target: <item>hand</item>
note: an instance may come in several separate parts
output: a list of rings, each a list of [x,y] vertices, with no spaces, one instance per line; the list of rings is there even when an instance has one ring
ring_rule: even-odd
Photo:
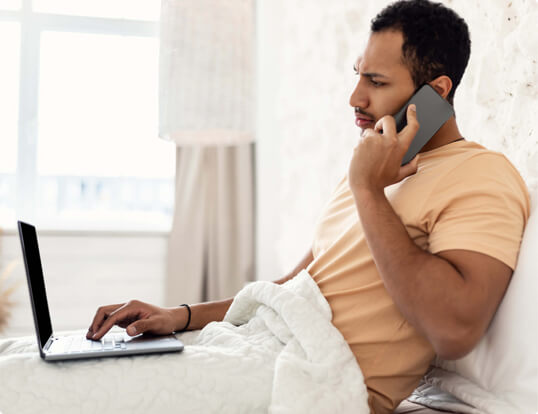
[[[407,110],[407,126],[397,134],[395,121],[392,116],[385,116],[378,121],[373,129],[365,129],[358,144],[354,149],[353,156],[349,166],[348,179],[350,188],[355,196],[363,190],[381,192],[385,187],[398,182],[410,175],[416,173],[418,166],[418,153],[411,162],[401,167],[402,160],[419,128],[415,105],[410,105]]]
[[[126,303],[103,306],[98,309],[86,336],[87,339],[99,340],[115,325],[125,328],[130,336],[134,336],[145,332],[158,335],[165,335],[181,329],[187,324],[187,311],[185,307],[175,308],[162,308],[136,300],[133,300]]]

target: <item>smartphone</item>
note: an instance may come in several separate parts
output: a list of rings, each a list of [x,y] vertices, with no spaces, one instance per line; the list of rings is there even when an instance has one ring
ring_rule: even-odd
[[[404,156],[402,162],[402,166],[410,162],[415,156],[427,143],[433,136],[454,114],[454,110],[451,104],[439,95],[434,88],[427,84],[425,84],[416,91],[415,93],[394,116],[396,123],[396,128],[399,133],[407,124],[407,109],[410,104],[415,104],[417,109],[417,119],[420,125],[419,129],[408,150]]]

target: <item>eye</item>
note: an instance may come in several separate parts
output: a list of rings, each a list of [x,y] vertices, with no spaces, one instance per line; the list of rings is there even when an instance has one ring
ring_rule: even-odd
[[[370,83],[374,86],[376,87],[380,87],[381,86],[385,84],[383,82],[379,82],[375,81],[372,79],[370,79]]]

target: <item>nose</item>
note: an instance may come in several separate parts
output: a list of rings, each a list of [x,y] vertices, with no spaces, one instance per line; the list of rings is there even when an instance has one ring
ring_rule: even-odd
[[[367,93],[360,78],[359,80],[352,94],[351,94],[349,102],[351,107],[358,107],[362,109],[366,109],[368,107],[369,101]]]

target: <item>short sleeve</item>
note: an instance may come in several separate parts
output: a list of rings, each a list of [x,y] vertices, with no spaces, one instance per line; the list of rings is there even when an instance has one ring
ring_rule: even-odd
[[[516,169],[504,155],[494,152],[475,154],[464,161],[445,175],[437,184],[425,205],[427,220],[430,224],[429,241],[429,250],[432,254],[451,249],[461,249],[474,251],[489,255],[503,262],[515,270],[520,245],[530,209],[530,199],[526,185]]]

